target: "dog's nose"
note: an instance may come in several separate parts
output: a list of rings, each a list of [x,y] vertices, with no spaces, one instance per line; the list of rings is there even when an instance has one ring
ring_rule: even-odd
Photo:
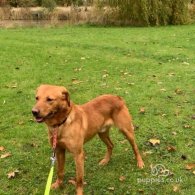
[[[32,113],[35,117],[39,115],[40,111],[38,109],[34,108],[32,109]]]

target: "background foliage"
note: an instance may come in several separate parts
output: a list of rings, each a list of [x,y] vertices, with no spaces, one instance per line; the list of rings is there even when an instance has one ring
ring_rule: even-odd
[[[194,1],[188,0],[0,0],[0,6],[23,7],[29,7],[42,6],[48,8],[51,12],[57,6],[91,6],[95,5],[98,10],[94,15],[95,18],[99,18],[99,20],[95,20],[96,23],[111,24],[120,24],[118,25],[128,24],[138,26],[152,26],[156,25],[179,24],[184,24],[189,22],[190,14],[192,19],[195,12],[194,10],[195,8]]]

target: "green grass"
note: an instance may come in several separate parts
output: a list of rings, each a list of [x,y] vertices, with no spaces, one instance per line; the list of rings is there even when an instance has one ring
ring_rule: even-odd
[[[37,124],[32,120],[31,109],[34,103],[34,95],[36,87],[42,83],[46,83],[66,86],[71,94],[71,98],[76,104],[81,104],[101,94],[111,93],[120,95],[125,99],[133,117],[135,125],[139,127],[135,130],[137,140],[141,153],[152,152],[143,156],[146,167],[142,170],[137,169],[132,149],[127,142],[123,142],[124,138],[116,129],[112,129],[111,136],[115,146],[111,162],[105,167],[98,166],[98,161],[103,157],[105,150],[105,145],[96,137],[85,146],[87,157],[85,164],[85,180],[87,184],[85,188],[85,194],[105,195],[110,194],[122,195],[129,194],[174,194],[173,187],[178,186],[178,193],[190,195],[194,193],[194,176],[192,172],[185,170],[186,163],[195,163],[195,135],[194,130],[195,124],[192,118],[195,112],[195,25],[172,27],[174,26],[155,28],[100,28],[84,26],[57,28],[32,28],[0,29],[0,107],[0,146],[5,146],[5,151],[1,151],[0,155],[10,151],[13,156],[0,160],[0,195],[27,194],[43,194],[46,181],[49,172],[50,162],[50,148],[48,143],[46,126],[42,124]],[[150,165],[162,164],[173,173],[171,177],[173,181],[146,183],[144,181],[158,178],[151,174]],[[66,173],[65,182],[76,173],[72,156],[68,153],[66,163]],[[64,189],[55,191],[50,194],[74,194],[75,188],[67,183]],[[147,142],[151,138],[156,138],[161,141],[160,145],[154,147]],[[13,179],[7,179],[7,173],[19,169],[18,175]],[[168,145],[176,146],[176,152],[170,152],[166,150]],[[145,107],[145,114],[138,113],[141,107]],[[119,181],[120,176],[126,176],[124,181]],[[137,180],[143,178],[143,183]],[[191,128],[184,128],[187,124]],[[176,182],[179,177],[182,181]]]

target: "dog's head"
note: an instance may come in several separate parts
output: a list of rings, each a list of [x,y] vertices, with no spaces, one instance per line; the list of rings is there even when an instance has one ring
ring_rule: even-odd
[[[42,85],[38,87],[37,90],[35,98],[36,98],[36,103],[32,109],[32,113],[34,116],[37,122],[48,122],[54,120],[57,122],[61,120],[60,117],[65,116],[66,116],[66,114],[70,108],[70,99],[69,94],[66,88],[65,87],[49,85]]]

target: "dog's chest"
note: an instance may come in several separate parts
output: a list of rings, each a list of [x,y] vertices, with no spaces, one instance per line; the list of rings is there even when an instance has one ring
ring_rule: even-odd
[[[76,148],[81,147],[82,143],[82,136],[80,134],[79,130],[71,128],[72,127],[66,128],[68,127],[65,127],[61,128],[58,134],[58,146],[62,148],[66,149],[71,152],[75,152]]]

